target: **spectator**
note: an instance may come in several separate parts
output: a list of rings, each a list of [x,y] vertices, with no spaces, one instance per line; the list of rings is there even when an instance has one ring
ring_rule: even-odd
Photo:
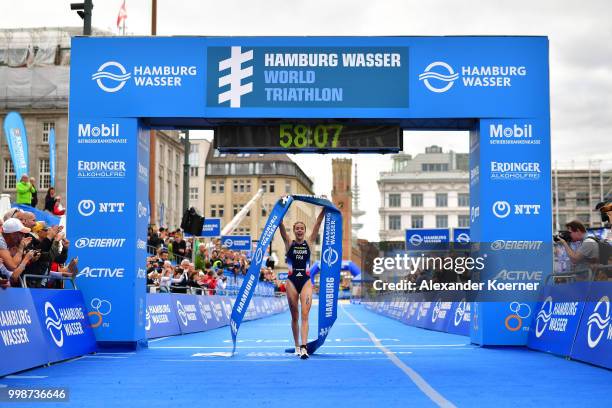
[[[208,252],[205,246],[205,245],[200,244],[196,253],[195,260],[195,268],[198,269],[205,269],[205,264],[208,257]]]
[[[28,175],[24,174],[16,185],[16,192],[17,190],[16,199],[16,204],[22,204],[30,206],[32,202],[32,193],[35,193],[36,191],[34,187],[30,182]]]
[[[35,180],[34,178],[30,178],[30,182],[32,186],[33,191],[32,192],[32,198],[31,203],[30,205],[35,208],[37,208],[36,207],[38,203],[38,192],[35,186]]]
[[[45,197],[45,204],[44,209],[49,212],[52,213],[54,212],[55,200],[55,191],[54,187],[50,187],[47,192],[46,196]]]
[[[53,214],[57,216],[61,216],[65,214],[65,209],[61,203],[61,198],[60,196],[56,196],[53,210]]]
[[[560,241],[572,263],[575,271],[582,271],[589,270],[591,265],[598,262],[599,258],[599,245],[592,237],[586,237],[586,229],[580,221],[572,221],[566,224],[566,227],[570,233],[571,242],[577,242],[581,243],[577,249],[578,250],[573,250],[568,243],[560,236]]]
[[[187,245],[180,232],[176,232],[172,244],[172,251],[174,254],[179,256],[179,260],[181,260],[185,258],[186,257],[186,253]]]
[[[9,279],[11,286],[20,286],[19,276],[24,272],[29,262],[35,259],[39,256],[35,251],[31,250],[24,255],[24,251],[31,241],[31,237],[25,238],[25,235],[30,232],[29,228],[24,227],[20,220],[14,218],[10,218],[4,222],[0,236],[0,260],[2,264],[2,275],[4,279]]]

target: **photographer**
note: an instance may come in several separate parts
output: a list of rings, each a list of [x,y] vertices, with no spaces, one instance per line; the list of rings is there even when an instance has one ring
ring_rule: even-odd
[[[596,240],[590,237],[586,237],[586,228],[581,222],[576,220],[570,222],[565,225],[568,231],[562,231],[558,237],[573,265],[575,271],[584,271],[590,269],[591,265],[598,262],[599,258],[599,246]],[[567,241],[576,242],[582,242],[575,251],[571,248]]]

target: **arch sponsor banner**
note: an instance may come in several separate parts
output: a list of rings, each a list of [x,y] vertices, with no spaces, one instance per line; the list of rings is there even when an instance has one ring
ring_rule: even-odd
[[[38,315],[44,340],[45,340],[48,357],[50,362],[60,361],[98,351],[91,323],[95,324],[95,317],[90,319],[81,291],[72,290],[31,289],[32,298]]]
[[[549,285],[544,287],[541,297],[535,308],[534,320],[530,328],[528,340],[528,347],[538,350],[569,357],[583,312],[584,303],[575,300],[584,298],[584,294],[588,293],[590,282],[577,282],[571,284]]]
[[[176,309],[173,305],[171,294],[147,294],[146,300],[147,302],[146,313],[145,330],[148,338],[153,338],[176,335],[181,333],[176,313]]]
[[[571,358],[591,363],[597,365],[612,369],[612,283],[608,282],[593,282],[588,297],[589,301],[585,302],[581,320],[571,354]]]
[[[46,350],[47,342],[41,329],[35,307],[29,289],[9,288],[2,291],[0,295],[0,353],[2,360],[0,367],[0,376],[1,376],[48,363],[48,358]]]

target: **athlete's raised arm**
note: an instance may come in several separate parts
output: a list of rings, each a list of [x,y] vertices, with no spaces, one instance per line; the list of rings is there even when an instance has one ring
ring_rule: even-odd
[[[286,253],[289,249],[291,245],[291,240],[286,231],[285,225],[284,224],[282,220],[281,221],[279,227],[280,233],[285,245],[285,251]]]
[[[322,209],[313,227],[311,235],[309,241],[309,245],[314,245],[316,241],[316,239],[319,233],[319,230],[325,216],[325,209]]]

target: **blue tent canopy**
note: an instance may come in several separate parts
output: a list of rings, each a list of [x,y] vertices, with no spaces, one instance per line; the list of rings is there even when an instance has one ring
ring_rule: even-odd
[[[351,261],[343,260],[341,266],[341,270],[348,270],[352,276],[356,276],[361,274],[361,270],[355,263]],[[320,262],[316,261],[313,265],[310,270],[311,280],[314,284],[314,278],[316,274],[320,272]]]

